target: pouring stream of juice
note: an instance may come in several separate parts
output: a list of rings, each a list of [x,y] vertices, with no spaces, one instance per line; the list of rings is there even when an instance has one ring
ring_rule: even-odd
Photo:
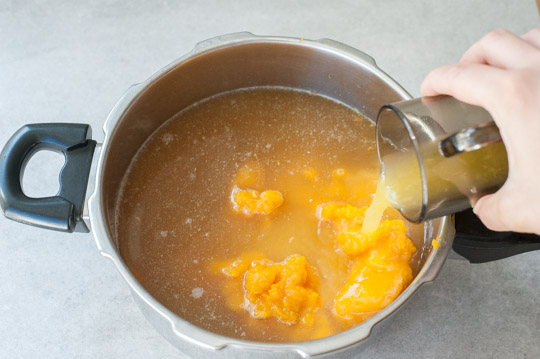
[[[368,236],[372,234],[378,227],[382,216],[384,211],[389,205],[389,203],[386,198],[386,189],[382,180],[379,180],[376,191],[375,195],[371,204],[366,211],[361,231],[362,234]]]
[[[412,152],[396,152],[386,156],[381,164],[381,170],[375,195],[371,204],[366,211],[361,233],[365,235],[371,235],[378,227],[383,213],[387,207],[393,207],[401,211],[407,211],[412,208],[421,208],[422,204],[422,184],[420,170],[417,159],[416,154]]]
[[[447,215],[463,210],[472,205],[481,197],[487,194],[495,192],[505,182],[508,171],[508,165],[505,147],[501,142],[469,152],[465,152],[451,157],[444,157],[439,151],[435,143],[421,147],[424,178],[415,152],[395,152],[385,156],[381,168],[381,172],[376,192],[371,205],[366,211],[362,231],[363,235],[370,235],[377,229],[384,210],[389,206],[396,208],[406,217],[424,219],[421,214],[423,207],[427,206],[428,211],[437,212],[438,216]]]

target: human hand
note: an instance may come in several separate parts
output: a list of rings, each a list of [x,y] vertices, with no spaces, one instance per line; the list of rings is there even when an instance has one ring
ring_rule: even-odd
[[[452,96],[463,102],[483,107],[490,113],[499,129],[508,154],[509,172],[507,181],[496,193],[480,198],[474,206],[474,211],[488,228],[497,231],[514,231],[540,234],[540,28],[536,28],[521,37],[504,30],[490,32],[466,51],[459,63],[438,68],[429,73],[422,84],[421,91],[426,96],[444,94]]]

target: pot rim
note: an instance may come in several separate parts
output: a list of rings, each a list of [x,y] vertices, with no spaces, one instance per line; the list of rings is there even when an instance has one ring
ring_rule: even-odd
[[[200,328],[181,318],[159,302],[138,282],[122,259],[107,229],[102,196],[102,181],[105,159],[115,128],[131,105],[141,93],[161,77],[187,60],[204,53],[226,47],[254,43],[286,43],[310,47],[330,52],[353,61],[360,65],[373,71],[405,99],[412,99],[411,95],[394,80],[378,67],[373,58],[357,49],[330,39],[310,40],[300,38],[273,36],[258,36],[248,32],[241,32],[215,37],[199,43],[192,50],[155,73],[143,82],[130,87],[119,100],[111,111],[105,122],[103,129],[105,135],[97,166],[94,191],[88,201],[89,214],[93,236],[100,254],[112,261],[133,292],[164,319],[168,322],[171,328],[176,335],[188,342],[207,349],[220,350],[230,346],[265,351],[277,351],[281,352],[292,351],[305,358],[344,349],[368,338],[374,326],[395,312],[411,297],[422,284],[432,281],[439,272],[451,248],[455,231],[449,216],[442,218],[439,232],[433,234],[434,238],[440,238],[440,248],[433,248],[421,269],[411,283],[392,303],[368,320],[346,331],[324,338],[308,341],[289,343],[270,343],[241,340],[220,335]],[[425,226],[429,226],[431,222],[426,222]]]

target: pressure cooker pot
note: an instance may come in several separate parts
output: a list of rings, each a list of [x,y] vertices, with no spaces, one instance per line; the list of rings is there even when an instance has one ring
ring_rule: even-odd
[[[245,32],[217,37],[200,43],[189,53],[159,71],[147,80],[128,89],[112,110],[104,125],[105,139],[101,145],[92,140],[89,126],[82,124],[29,124],[20,129],[4,147],[0,160],[0,204],[6,217],[27,224],[60,231],[92,232],[100,253],[111,260],[129,286],[140,309],[157,330],[174,345],[187,354],[197,358],[222,356],[240,358],[345,356],[356,351],[367,342],[374,329],[379,330],[400,307],[425,283],[435,278],[452,248],[473,262],[482,262],[540,248],[538,237],[510,233],[494,234],[486,230],[471,212],[456,215],[455,223],[450,216],[430,220],[423,223],[417,234],[418,268],[410,285],[390,304],[368,320],[344,332],[320,339],[302,342],[276,343],[249,341],[217,334],[198,327],[174,313],[147,290],[128,266],[121,254],[115,213],[123,180],[135,155],[151,135],[173,116],[192,105],[210,97],[233,90],[256,87],[282,87],[314,92],[336,100],[356,109],[369,119],[375,119],[382,105],[412,98],[403,88],[379,68],[370,56],[346,45],[327,39],[315,41],[295,38],[256,36]],[[34,153],[42,149],[58,151],[65,155],[66,163],[61,172],[61,187],[57,196],[45,198],[28,198],[21,189],[21,180],[25,165]],[[431,245],[434,238],[441,245],[436,248]]]

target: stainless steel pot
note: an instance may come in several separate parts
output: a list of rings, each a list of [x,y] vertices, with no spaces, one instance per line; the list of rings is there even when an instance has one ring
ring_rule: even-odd
[[[373,59],[364,53],[340,43],[326,39],[315,41],[294,38],[257,36],[247,33],[238,33],[210,39],[199,44],[189,53],[164,68],[143,83],[132,86],[118,102],[104,124],[105,140],[100,146],[90,139],[90,129],[87,125],[57,124],[27,125],[17,132],[6,145],[0,158],[0,204],[6,216],[24,223],[64,231],[92,231],[100,253],[111,260],[130,287],[137,303],[146,317],[163,336],[186,354],[198,358],[219,356],[240,358],[345,356],[357,352],[366,341],[374,328],[378,328],[410,298],[421,285],[434,279],[451,249],[455,231],[450,216],[425,222],[420,270],[408,288],[391,304],[369,320],[347,331],[327,338],[306,342],[277,344],[244,341],[218,335],[199,328],[177,316],[150,295],[131,273],[119,253],[114,219],[120,184],[130,162],[143,143],[160,126],[178,112],[195,102],[222,92],[253,86],[281,86],[316,91],[357,108],[372,120],[384,104],[412,98],[405,90],[378,67]],[[36,199],[26,197],[19,185],[25,164],[32,154],[41,149],[51,149],[64,153],[67,161],[61,176],[61,190],[56,197]],[[441,247],[437,249],[430,247],[433,238],[440,238]],[[92,196],[85,196],[87,185]]]

